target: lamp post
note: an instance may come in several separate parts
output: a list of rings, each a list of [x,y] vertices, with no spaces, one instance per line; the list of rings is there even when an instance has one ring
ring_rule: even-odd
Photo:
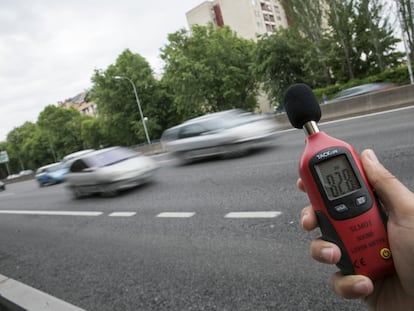
[[[146,125],[140,103],[136,88],[135,84],[133,82],[129,77],[123,76],[114,76],[113,78],[117,80],[123,80],[121,79],[127,80],[129,81],[133,88],[136,100],[139,110],[140,116],[144,129],[144,130],[148,144],[151,144]]]

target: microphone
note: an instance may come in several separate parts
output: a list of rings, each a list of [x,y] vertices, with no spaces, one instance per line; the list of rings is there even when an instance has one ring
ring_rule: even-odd
[[[311,122],[309,121],[319,122],[321,117],[321,113],[320,106],[316,98],[311,89],[308,85],[301,83],[291,85],[286,91],[284,97],[284,106],[289,120],[293,127],[300,129],[304,127],[306,123]]]

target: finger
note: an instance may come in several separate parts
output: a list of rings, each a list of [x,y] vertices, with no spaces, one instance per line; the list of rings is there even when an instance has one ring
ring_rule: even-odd
[[[322,263],[330,264],[334,264],[338,263],[341,257],[341,252],[338,246],[334,244],[324,240],[320,239],[316,239],[311,242],[310,253],[311,251],[311,257],[318,261]]]
[[[353,275],[343,276],[339,271],[332,276],[331,280],[331,284],[334,291],[339,295],[345,298],[349,299],[353,299],[364,298],[368,296],[373,293],[374,286],[371,280],[367,277],[360,275]]]
[[[301,224],[303,229],[307,231],[309,231],[313,230],[318,227],[318,224],[316,215],[311,206],[306,206],[308,207],[303,208],[301,214]]]
[[[414,200],[414,194],[409,190],[381,164],[379,162],[375,154],[372,150],[368,149],[363,151],[361,155],[361,159],[365,172],[370,183],[389,212],[400,215],[404,218],[404,215],[409,215],[414,216],[414,212],[412,208],[412,203]]]
[[[301,191],[306,192],[303,182],[301,178],[299,178],[296,183],[297,186]]]

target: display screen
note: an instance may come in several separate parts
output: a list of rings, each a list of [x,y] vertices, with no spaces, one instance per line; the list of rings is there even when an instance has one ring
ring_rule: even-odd
[[[340,155],[333,158],[327,160],[315,165],[316,171],[320,179],[327,197],[331,200],[343,196],[356,190],[362,188],[346,156],[344,155]]]

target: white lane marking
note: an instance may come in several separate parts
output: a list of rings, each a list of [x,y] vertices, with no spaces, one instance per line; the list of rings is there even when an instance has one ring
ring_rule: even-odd
[[[130,217],[136,215],[136,212],[113,212],[108,215],[110,217]]]
[[[7,308],[9,310],[48,310],[71,311],[87,311],[46,293],[0,274],[0,290],[2,298],[7,301],[7,305],[11,305],[11,309]]]
[[[0,214],[5,214],[26,215],[43,215],[64,216],[99,216],[103,214],[103,212],[81,211],[40,211],[32,210],[34,211],[26,210],[0,210]]]
[[[164,212],[159,214],[155,217],[164,218],[189,218],[195,215],[195,212]]]
[[[1,193],[0,191],[0,197],[5,196],[12,196],[16,194],[13,192]]]
[[[225,215],[225,218],[274,218],[280,215],[281,213],[282,212],[274,211],[262,211],[260,212],[232,212]]]

